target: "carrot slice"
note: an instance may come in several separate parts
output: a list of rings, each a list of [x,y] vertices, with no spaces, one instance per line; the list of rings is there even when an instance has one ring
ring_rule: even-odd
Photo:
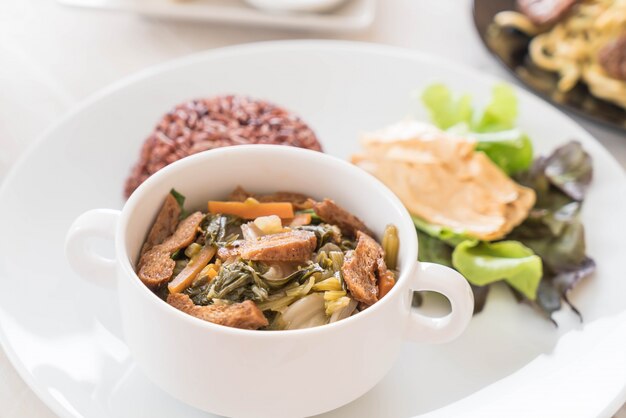
[[[380,276],[378,281],[379,293],[378,297],[379,299],[385,296],[393,287],[395,283],[395,279],[393,275],[389,270]]]
[[[214,256],[216,252],[216,247],[212,246],[204,246],[197,254],[193,256],[185,267],[168,285],[169,293],[179,293],[188,287],[199,273],[209,262]]]
[[[289,219],[294,217],[293,205],[288,202],[275,202],[261,203],[252,197],[243,202],[227,201],[208,201],[208,209],[210,213],[216,214],[218,213],[235,215],[245,219],[255,219],[261,216],[277,215],[282,219]]]
[[[312,222],[311,221],[312,218],[310,213],[298,213],[300,214],[296,214],[294,218],[290,220],[286,220],[289,222],[286,222],[288,226],[292,227],[299,226],[308,225]]]

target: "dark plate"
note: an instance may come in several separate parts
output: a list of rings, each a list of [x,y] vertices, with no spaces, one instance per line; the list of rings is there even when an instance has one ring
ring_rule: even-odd
[[[592,121],[621,131],[626,133],[626,110],[593,96],[588,90],[584,83],[580,83],[568,93],[557,92],[556,85],[557,78],[554,73],[548,72],[537,67],[531,62],[528,52],[529,37],[517,31],[499,28],[492,24],[494,16],[500,11],[509,10],[515,10],[515,0],[473,0],[473,15],[475,26],[485,46],[513,75],[538,95],[555,104]]]

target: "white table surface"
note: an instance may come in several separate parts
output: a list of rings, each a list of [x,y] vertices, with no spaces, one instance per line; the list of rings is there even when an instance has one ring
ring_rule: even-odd
[[[12,164],[37,137],[85,98],[110,83],[149,66],[198,51],[234,44],[268,40],[306,38],[337,38],[397,45],[432,53],[515,82],[484,50],[473,28],[470,0],[380,0],[375,22],[371,28],[360,33],[339,35],[223,26],[212,23],[202,24],[149,19],[118,13],[69,8],[59,5],[53,0],[1,0],[0,5],[0,181]],[[34,418],[55,416],[23,382],[0,349],[0,417]],[[587,129],[626,167],[626,136],[578,120]],[[626,418],[626,406],[618,413],[617,417]]]

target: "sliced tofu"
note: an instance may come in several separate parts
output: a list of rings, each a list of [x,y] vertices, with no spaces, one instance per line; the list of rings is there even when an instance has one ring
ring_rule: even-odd
[[[361,231],[369,235],[373,236],[373,234],[361,220],[340,206],[330,199],[325,199],[321,202],[313,202],[312,204],[314,212],[326,223],[338,226],[341,231],[344,235],[355,237],[358,231]]]
[[[341,270],[342,276],[353,298],[358,301],[368,306],[373,304],[378,300],[379,296],[378,280],[382,277],[386,278],[388,271],[384,262],[384,253],[382,247],[371,237],[359,231],[357,234],[357,244],[355,250],[351,251],[346,254],[344,263]]]
[[[160,244],[165,241],[165,239],[172,235],[175,231],[181,214],[181,210],[180,206],[172,194],[168,193],[154,223],[151,228],[142,249],[141,254],[142,255],[156,245]]]
[[[155,288],[170,280],[173,274],[175,262],[170,256],[176,251],[190,245],[195,239],[204,216],[201,212],[195,212],[179,223],[174,234],[169,237],[162,243],[153,247],[140,257],[138,275],[144,284],[150,288]]]
[[[314,233],[308,231],[296,230],[292,230],[287,232],[262,236],[254,240],[247,240],[240,246],[240,256],[245,260],[268,261],[303,261],[309,259],[316,247],[317,240]]]
[[[168,295],[167,302],[174,307],[188,314],[200,319],[217,324],[237,328],[255,330],[268,325],[268,321],[258,307],[252,301],[248,300],[241,303],[237,303],[229,305],[215,305],[201,306],[195,305],[188,295],[180,293],[176,293]]]

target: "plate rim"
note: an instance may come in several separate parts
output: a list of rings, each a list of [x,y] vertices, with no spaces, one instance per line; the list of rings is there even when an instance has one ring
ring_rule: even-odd
[[[38,147],[50,138],[54,132],[96,103],[135,83],[162,73],[184,67],[205,60],[257,52],[261,50],[272,51],[288,50],[293,48],[315,50],[360,52],[425,62],[433,66],[453,68],[455,72],[491,84],[506,81],[497,76],[482,72],[479,69],[425,52],[402,47],[368,42],[320,39],[286,40],[255,42],[223,47],[201,51],[153,65],[135,72],[94,92],[74,105],[67,113],[49,126],[30,144],[12,166],[0,184],[0,196],[4,195],[18,173]],[[61,417],[71,418],[76,416],[59,401],[46,391],[38,386],[35,377],[29,372],[9,343],[3,327],[3,313],[0,309],[0,345],[14,369],[26,384],[48,408]],[[563,118],[578,128],[585,137],[596,146],[596,151],[601,154],[604,162],[614,166],[621,174],[622,180],[626,181],[626,172],[608,150],[587,130],[561,109],[518,86],[513,86],[517,94],[525,97],[532,102],[537,102],[552,108]],[[462,401],[465,397],[443,407]]]

